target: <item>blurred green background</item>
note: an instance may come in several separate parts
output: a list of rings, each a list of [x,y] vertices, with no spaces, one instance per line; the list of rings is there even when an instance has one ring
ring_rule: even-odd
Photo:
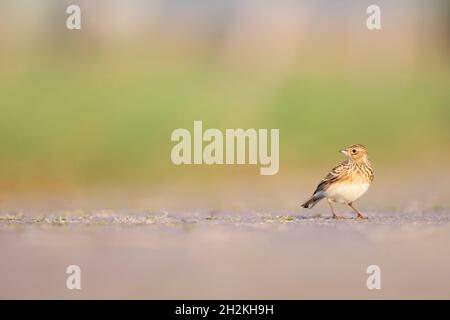
[[[413,167],[417,170],[439,169],[447,172],[450,158],[450,7],[447,1],[376,1],[382,11],[382,31],[369,31],[366,27],[366,9],[370,1],[135,1],[19,1],[1,0],[0,10],[0,186],[4,189],[26,186],[33,188],[116,183],[150,183],[177,178],[188,173],[222,176],[228,168],[175,167],[170,160],[170,133],[177,128],[192,128],[193,120],[203,120],[204,127],[231,128],[280,128],[280,173],[321,171],[336,162],[338,149],[353,143],[365,143],[379,168]],[[66,30],[66,6],[76,3],[82,7],[82,30]],[[255,167],[244,167],[247,175],[259,175]]]

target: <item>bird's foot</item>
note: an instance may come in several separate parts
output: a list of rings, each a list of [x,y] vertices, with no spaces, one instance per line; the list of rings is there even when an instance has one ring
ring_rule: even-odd
[[[368,219],[368,217],[361,215],[363,214],[358,214],[356,218],[358,220],[364,220]]]
[[[343,216],[339,216],[335,214],[333,214],[332,218],[335,219],[344,219],[344,217]]]

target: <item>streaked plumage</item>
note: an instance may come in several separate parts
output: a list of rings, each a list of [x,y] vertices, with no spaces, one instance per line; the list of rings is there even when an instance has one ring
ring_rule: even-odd
[[[338,218],[334,211],[332,204],[335,202],[347,204],[358,214],[358,218],[364,218],[360,212],[353,207],[352,203],[364,194],[368,189],[374,177],[374,173],[369,160],[367,150],[362,144],[356,144],[339,151],[348,156],[348,159],[332,169],[328,175],[320,182],[309,200],[301,205],[305,208],[311,208],[323,198],[327,199],[331,209],[334,218]]]

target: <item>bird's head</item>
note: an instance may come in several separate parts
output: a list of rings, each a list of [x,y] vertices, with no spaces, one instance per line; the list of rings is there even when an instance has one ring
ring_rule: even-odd
[[[344,149],[340,150],[340,152],[347,156],[352,160],[356,162],[363,162],[368,160],[368,153],[366,147],[360,144],[354,144]]]

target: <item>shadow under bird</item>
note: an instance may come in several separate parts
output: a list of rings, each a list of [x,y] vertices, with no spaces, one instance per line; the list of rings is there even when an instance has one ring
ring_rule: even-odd
[[[351,207],[359,219],[367,219],[353,206],[353,202],[362,196],[368,189],[374,178],[374,173],[369,160],[367,150],[362,144],[354,144],[347,148],[339,151],[348,157],[348,159],[332,169],[328,174],[318,185],[310,199],[303,203],[302,207],[310,209],[316,205],[321,199],[326,198],[334,218],[342,218],[336,214],[333,205],[334,202],[346,204]]]

